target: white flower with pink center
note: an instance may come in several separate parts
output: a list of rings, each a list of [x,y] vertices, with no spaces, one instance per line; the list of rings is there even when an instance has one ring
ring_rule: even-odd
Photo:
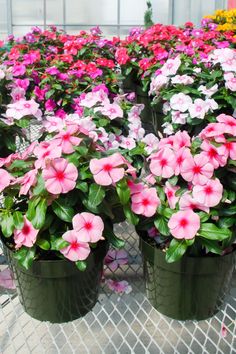
[[[78,173],[77,169],[73,163],[68,163],[67,159],[61,158],[56,158],[47,163],[46,169],[43,169],[42,175],[44,180],[47,191],[53,194],[67,193],[75,188],[77,177],[78,179]]]
[[[14,102],[18,101],[22,99],[25,100],[25,91],[24,89],[19,87],[15,87],[11,92],[11,94],[10,94],[13,100],[13,102]]]
[[[214,170],[214,166],[210,163],[208,158],[207,157],[200,154],[199,154],[184,160],[181,169],[181,175],[186,181],[191,182],[195,185],[200,184],[198,185],[203,185],[212,177]]]
[[[56,144],[61,147],[63,153],[68,154],[73,153],[74,151],[74,147],[80,145],[82,139],[76,136],[73,135],[77,133],[78,133],[78,126],[74,125],[73,125],[66,127],[66,130],[60,132],[55,136],[54,141],[58,143]]]
[[[97,216],[91,213],[85,212],[81,213],[79,213],[74,216],[72,220],[73,228],[77,235],[77,240],[81,242],[88,242],[95,243],[99,241],[100,240],[104,239],[102,235],[104,230],[104,225],[103,221],[100,216]]]
[[[192,104],[192,100],[190,96],[187,95],[182,93],[178,93],[173,95],[170,100],[170,107],[175,110],[182,112],[186,112]]]
[[[191,118],[197,118],[202,119],[204,118],[207,111],[207,106],[205,101],[201,99],[195,99],[193,103],[188,107]]]
[[[77,232],[73,230],[68,231],[62,235],[62,238],[70,244],[59,251],[64,255],[65,259],[66,258],[73,262],[85,260],[89,256],[90,252],[90,248],[88,243],[79,241],[77,237]]]
[[[203,211],[207,213],[209,213],[209,207],[207,207],[201,204],[195,200],[192,196],[190,192],[186,192],[180,197],[179,202],[179,209],[182,210],[191,210],[198,209]]]
[[[149,154],[150,154],[154,151],[158,149],[159,140],[154,134],[150,133],[149,132],[142,140],[142,142],[144,142],[146,146],[145,147],[145,151]]]
[[[156,176],[160,176],[164,178],[169,178],[173,176],[176,163],[175,155],[173,151],[172,150],[168,148],[164,148],[156,153],[152,154],[151,158],[150,169],[152,173]]]
[[[191,210],[185,210],[183,211],[179,211],[171,216],[171,217],[168,223],[168,226],[172,235],[176,238],[179,239],[193,239],[197,233],[197,232],[200,228],[200,219],[199,215],[195,213]]]
[[[197,202],[205,206],[206,207],[213,207],[218,205],[222,198],[223,192],[223,186],[220,182],[218,178],[209,180],[208,181],[205,185],[197,185],[193,187],[193,192],[192,190],[193,197]]]
[[[128,114],[128,120],[129,122],[134,123],[136,120],[139,124],[140,120],[140,115],[142,111],[144,108],[144,104],[138,104],[134,105],[131,109]]]
[[[39,109],[39,104],[34,101],[33,99],[29,100],[20,99],[20,100],[14,103],[10,104],[7,105],[6,117],[9,118],[13,118],[17,120],[21,119],[22,117],[34,115],[37,119],[41,119],[42,113]]]
[[[36,230],[31,223],[25,216],[24,218],[24,223],[22,229],[15,229],[14,234],[14,240],[16,245],[16,249],[18,249],[22,246],[31,247],[35,244],[38,232],[40,231],[38,230]]]
[[[169,82],[169,78],[167,76],[160,74],[152,78],[151,82],[150,87],[149,95],[155,93],[157,96],[158,94],[160,89],[164,86]]]
[[[173,77],[172,78],[171,80],[172,84],[174,84],[191,85],[194,81],[194,80],[191,76],[187,75],[177,75]]]
[[[168,59],[165,64],[161,67],[161,71],[162,75],[167,76],[175,75],[181,64],[181,61],[179,56],[178,56],[174,59]]]
[[[120,147],[121,147],[125,149],[132,150],[134,147],[135,149],[136,144],[134,139],[129,137],[124,137],[123,135],[121,138]]]
[[[137,122],[137,120],[135,123],[131,123],[128,125],[129,129],[129,137],[130,137],[136,140],[140,140],[144,137],[145,133],[145,131],[142,127],[141,121]]]
[[[170,208],[173,209],[175,208],[177,202],[178,202],[179,199],[180,198],[175,195],[176,191],[180,189],[180,187],[178,186],[174,186],[172,185],[167,181],[165,184],[164,190],[167,197],[167,198],[169,205]]]
[[[208,111],[212,112],[217,109],[219,108],[218,103],[213,99],[209,99],[211,98],[205,100],[206,108],[205,106],[206,112],[210,112]]]
[[[173,124],[171,124],[167,122],[164,122],[166,123],[162,124],[163,129],[163,133],[167,135],[169,135],[174,134],[174,129],[172,125]]]
[[[226,82],[225,83],[225,87],[234,92],[236,91],[236,78],[232,72],[229,72],[224,74],[224,78]]]
[[[100,101],[100,96],[99,98],[98,92],[89,92],[89,94],[88,92],[82,100],[81,98],[80,105],[80,106],[90,108],[94,106]]]
[[[99,111],[104,115],[110,118],[110,120],[112,120],[118,118],[123,118],[123,111],[121,107],[117,104],[115,103],[109,104],[111,103],[105,103],[103,107],[99,107],[93,110],[96,112]]]
[[[207,86],[201,85],[199,86],[198,90],[208,98],[209,98],[213,95],[218,91],[218,84],[213,85],[211,88],[209,88],[205,87]]]
[[[48,116],[44,117],[47,118],[43,121],[43,125],[47,131],[47,132],[51,133],[54,132],[58,132],[63,130],[65,126],[64,120],[58,117],[52,116]]]
[[[123,178],[125,173],[124,167],[124,161],[122,156],[120,153],[116,153],[112,155],[111,156],[99,159],[92,159],[90,162],[90,171],[92,172],[94,179],[96,183],[103,186],[107,186],[113,184],[114,184]]]
[[[188,115],[189,114],[183,113],[182,113],[179,111],[172,111],[171,113],[172,119],[172,123],[177,124],[182,124],[180,125],[186,124],[187,119]]]
[[[156,189],[154,188],[146,188],[141,191],[136,193],[131,196],[131,201],[132,203],[131,208],[134,213],[139,215],[143,215],[147,217],[149,217],[153,216],[156,212],[157,207],[160,205],[160,201],[157,195]]]
[[[216,49],[211,56],[212,59],[214,63],[220,63],[223,70],[227,72],[236,72],[236,54],[234,49],[228,48],[224,48],[220,49]]]

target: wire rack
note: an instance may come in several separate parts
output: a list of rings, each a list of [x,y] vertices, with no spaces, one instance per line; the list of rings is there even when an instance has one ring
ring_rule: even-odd
[[[64,354],[75,353],[82,354],[86,353],[97,354],[102,353],[109,354],[120,353],[125,354],[134,353],[141,354],[145,353],[156,354],[201,354],[231,354],[236,353],[236,328],[235,324],[236,312],[236,277],[234,276],[231,291],[226,300],[225,304],[217,315],[210,319],[198,322],[192,321],[182,322],[170,319],[158,313],[146,299],[141,256],[138,247],[138,238],[133,228],[125,223],[116,225],[116,234],[127,241],[125,248],[129,256],[129,263],[118,268],[115,272],[111,272],[108,267],[105,267],[105,278],[111,278],[115,280],[126,280],[133,290],[128,293],[116,294],[109,289],[104,281],[102,284],[99,299],[92,311],[82,318],[68,323],[60,324],[53,324],[46,322],[41,322],[33,319],[25,313],[19,301],[15,291],[0,290],[0,354],[40,354],[44,353],[51,354],[57,353]],[[0,265],[2,269],[7,266],[4,256],[0,254]],[[226,336],[222,335],[222,324],[226,329]]]

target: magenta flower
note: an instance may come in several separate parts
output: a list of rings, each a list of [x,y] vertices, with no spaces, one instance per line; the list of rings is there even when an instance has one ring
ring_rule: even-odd
[[[170,208],[173,209],[175,208],[175,206],[179,199],[179,197],[176,197],[175,192],[181,188],[178,186],[173,186],[167,181],[165,185],[165,186],[164,190],[167,197]]]
[[[205,156],[199,154],[192,157],[184,160],[182,166],[181,171],[181,175],[186,181],[191,182],[195,185],[200,184],[198,185],[203,185],[212,177],[214,169],[214,166],[210,163],[208,158]]]
[[[20,248],[22,246],[31,247],[35,244],[38,232],[40,231],[38,230],[36,230],[31,223],[25,216],[24,219],[24,224],[22,228],[23,229],[17,230],[19,229],[15,229],[14,234],[14,240],[16,245],[16,249]]]
[[[197,202],[207,207],[213,207],[217,205],[221,201],[223,193],[223,187],[219,180],[217,178],[215,179],[208,180],[208,182],[204,185],[197,185],[193,187],[193,192],[192,190],[193,197]]]
[[[191,210],[186,210],[184,211],[179,211],[171,216],[171,217],[168,223],[168,226],[172,235],[176,238],[179,239],[190,239],[194,238],[197,232],[200,228],[200,219],[199,215],[195,213]]]
[[[156,189],[154,188],[146,188],[140,192],[136,193],[131,196],[132,205],[131,207],[133,212],[140,215],[145,215],[143,216],[149,217],[153,216],[156,212],[157,207],[160,205],[160,201],[157,195]]]
[[[165,148],[161,150],[160,150],[156,153],[152,154],[151,157],[150,169],[152,173],[156,176],[160,176],[164,178],[169,178],[174,175],[174,171],[176,163],[176,160],[174,152],[169,148]]]
[[[46,189],[51,193],[54,194],[67,193],[75,188],[76,182],[78,175],[77,169],[73,163],[68,163],[67,159],[61,158],[57,158],[50,161],[47,165],[45,169],[43,169],[42,175],[45,182]]]
[[[74,152],[74,146],[78,146],[81,143],[82,139],[72,135],[75,134],[78,132],[78,128],[76,125],[72,125],[68,127],[67,128],[65,131],[61,131],[60,133],[55,136],[55,140],[62,149],[62,152],[66,154],[69,154]]]
[[[0,192],[2,192],[5,188],[9,186],[12,178],[10,174],[6,171],[4,169],[0,169]]]
[[[62,235],[62,237],[65,241],[69,242],[69,245],[64,248],[63,248],[59,251],[68,259],[74,262],[81,260],[85,260],[88,256],[90,253],[90,248],[88,243],[79,241],[77,237],[77,232],[73,230],[68,231]]]
[[[26,71],[26,67],[24,65],[20,64],[17,64],[13,66],[13,68],[12,73],[14,77],[15,75],[15,77],[24,75]]]
[[[113,271],[115,271],[121,265],[129,264],[128,263],[128,255],[126,251],[124,250],[116,250],[110,249],[107,254],[105,258],[105,264],[108,265],[109,269]]]
[[[124,160],[121,154],[120,153],[116,153],[108,157],[99,159],[92,159],[90,162],[90,169],[93,175],[94,179],[96,183],[103,186],[107,186],[117,182],[123,178],[125,173],[124,167],[120,167],[124,165]]]
[[[84,212],[79,214],[79,213],[74,216],[72,220],[73,228],[76,232],[77,236],[77,239],[81,242],[90,242],[94,243],[104,238],[102,236],[104,228],[104,224],[103,221],[100,216],[97,216],[91,213]]]
[[[52,111],[56,108],[56,104],[55,101],[51,100],[53,99],[48,99],[45,103],[45,109],[50,112],[51,111]]]

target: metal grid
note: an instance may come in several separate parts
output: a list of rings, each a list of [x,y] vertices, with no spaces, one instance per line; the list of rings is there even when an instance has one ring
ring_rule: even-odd
[[[235,324],[236,312],[236,277],[234,277],[232,288],[221,311],[215,316],[209,320],[197,322],[191,321],[182,322],[170,319],[158,313],[150,304],[145,295],[141,256],[138,247],[138,238],[133,228],[124,223],[116,226],[116,234],[126,240],[126,250],[129,255],[129,264],[121,266],[113,274],[106,266],[105,271],[105,277],[120,280],[126,280],[133,289],[129,294],[116,294],[108,289],[107,285],[103,282],[99,300],[94,309],[83,318],[64,324],[51,324],[47,322],[40,322],[29,317],[23,310],[14,292],[1,290],[0,295],[0,354],[40,354],[45,353],[52,354],[57,353],[64,354],[73,353],[82,354],[86,353],[93,354],[103,353],[108,354],[120,353],[125,354],[134,353],[141,354],[145,353],[156,354],[201,354],[236,354],[236,328]],[[221,333],[223,323],[227,329],[227,334],[224,338]],[[0,255],[0,263],[5,261]]]

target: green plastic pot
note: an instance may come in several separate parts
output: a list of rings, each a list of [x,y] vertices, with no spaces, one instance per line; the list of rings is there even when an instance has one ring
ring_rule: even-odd
[[[229,254],[222,256],[190,257],[184,255],[180,261],[173,263],[167,263],[165,260],[165,253],[156,247],[147,242],[144,238],[140,237],[140,248],[142,253],[147,296],[152,305],[161,313],[174,319],[183,320],[202,320],[213,316],[224,302],[224,298],[229,291],[233,272],[235,265],[235,251]]]
[[[16,284],[19,299],[25,311],[34,318],[41,321],[49,321],[53,323],[59,323],[71,321],[83,316],[91,310],[97,302],[103,266],[103,261],[108,248],[107,242],[103,241],[98,243],[97,248],[92,250],[87,260],[87,267],[85,271],[80,271],[73,262],[65,260],[43,260],[35,261],[28,271],[20,265],[13,257],[13,252],[5,248],[5,252],[10,262]]]
[[[143,104],[144,104],[144,108],[141,113],[141,118],[143,125],[144,128],[147,133],[152,133],[156,134],[158,131],[162,132],[163,116],[162,110],[161,107],[157,106],[152,106],[151,104],[152,100],[149,96],[147,92],[144,92],[141,86],[137,86],[136,89],[137,102]]]

